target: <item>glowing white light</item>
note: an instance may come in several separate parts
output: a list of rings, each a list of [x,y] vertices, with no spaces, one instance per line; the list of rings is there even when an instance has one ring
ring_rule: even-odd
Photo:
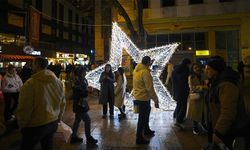
[[[125,49],[128,54],[133,58],[135,62],[140,63],[142,58],[145,56],[150,56],[153,61],[152,68],[153,68],[151,73],[153,77],[154,87],[157,95],[159,99],[159,104],[161,109],[167,110],[171,110],[175,108],[175,103],[168,91],[163,84],[159,78],[159,77],[163,70],[166,65],[173,54],[178,45],[177,43],[165,45],[166,46],[156,47],[154,48],[141,50],[135,46],[135,45],[125,33],[121,29],[117,24],[118,23],[113,23],[112,30],[112,37],[110,54],[110,58],[108,62],[112,67],[113,71],[117,69],[122,63],[122,50]],[[104,70],[105,64],[104,64],[89,72],[86,76],[90,86],[100,90],[99,78],[101,74]],[[126,93],[125,105],[129,107],[133,106],[133,98],[132,94]]]

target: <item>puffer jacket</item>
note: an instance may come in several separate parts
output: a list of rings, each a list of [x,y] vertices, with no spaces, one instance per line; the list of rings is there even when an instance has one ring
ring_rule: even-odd
[[[153,84],[153,80],[152,76],[150,72],[150,70],[147,66],[142,64],[138,64],[135,68],[134,72],[133,73],[133,93],[132,93],[136,100],[143,101],[147,101],[151,99],[156,100],[157,100],[157,96],[154,89]]]
[[[18,123],[21,128],[28,127],[34,127],[44,125],[62,118],[63,113],[65,108],[66,101],[65,100],[63,87],[62,83],[55,75],[52,71],[48,70],[42,70],[31,76],[25,83],[21,89],[19,97],[19,102],[16,114],[17,116]]]

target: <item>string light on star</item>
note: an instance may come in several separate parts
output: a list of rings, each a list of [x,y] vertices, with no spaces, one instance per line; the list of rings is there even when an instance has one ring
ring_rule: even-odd
[[[153,77],[154,87],[157,95],[159,99],[160,108],[166,110],[171,110],[175,108],[175,103],[168,91],[163,84],[160,79],[160,75],[173,54],[178,45],[177,43],[171,44],[166,45],[149,49],[140,50],[130,39],[121,29],[117,24],[118,23],[113,23],[112,30],[112,37],[110,54],[110,58],[108,62],[112,67],[113,71],[118,69],[122,63],[122,51],[123,49],[132,57],[135,62],[140,63],[142,58],[147,55],[151,57],[154,61],[151,68],[152,72],[151,73]],[[104,64],[89,72],[86,76],[90,86],[100,90],[100,86],[99,79],[101,74],[104,70],[105,64]],[[131,93],[126,93],[125,104],[130,108],[133,104],[134,99]]]

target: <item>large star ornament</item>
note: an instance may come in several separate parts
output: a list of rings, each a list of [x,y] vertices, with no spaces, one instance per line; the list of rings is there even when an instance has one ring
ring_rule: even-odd
[[[133,59],[136,63],[140,63],[142,58],[145,56],[150,56],[154,61],[151,68],[152,72],[151,73],[153,77],[154,87],[157,95],[159,99],[159,104],[161,109],[166,110],[173,110],[175,106],[175,103],[168,91],[165,87],[161,81],[159,77],[161,74],[164,68],[173,54],[178,45],[177,43],[169,44],[164,46],[141,50],[135,46],[135,45],[125,33],[121,29],[117,24],[118,23],[113,23],[112,30],[112,40],[111,45],[110,58],[108,62],[112,67],[113,71],[118,69],[122,63],[122,50],[124,49]],[[90,86],[99,90],[100,90],[100,86],[99,79],[101,74],[104,70],[105,64],[103,64],[95,69],[90,71],[86,76]],[[132,94],[126,93],[125,105],[132,106],[134,98],[133,98]]]

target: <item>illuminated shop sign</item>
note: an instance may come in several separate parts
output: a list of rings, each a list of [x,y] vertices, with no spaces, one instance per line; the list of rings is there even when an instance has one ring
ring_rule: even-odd
[[[74,58],[74,54],[62,53],[58,53],[57,51],[56,56],[58,58],[72,58],[73,59]]]
[[[210,55],[210,51],[208,50],[196,50],[196,56],[209,56]]]

